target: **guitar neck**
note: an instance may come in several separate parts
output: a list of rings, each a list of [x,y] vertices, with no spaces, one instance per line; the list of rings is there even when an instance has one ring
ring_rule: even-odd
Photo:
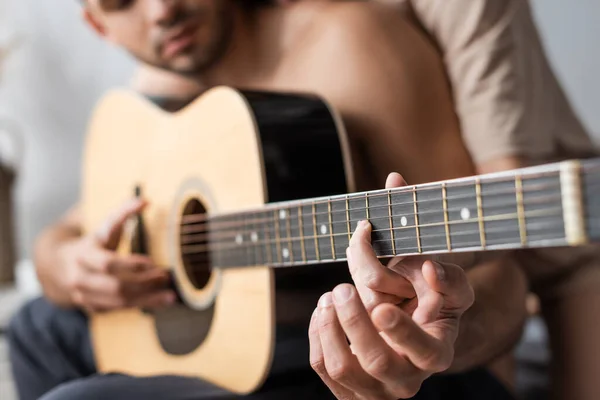
[[[279,267],[340,261],[345,260],[350,238],[359,221],[368,220],[372,225],[372,245],[377,257],[423,254],[578,245],[600,238],[600,158],[583,161],[570,161],[492,174],[399,188],[271,204],[260,210],[211,217],[208,221],[209,232],[208,241],[202,244],[182,240],[184,254],[195,254],[209,249],[212,266],[220,268],[260,265]],[[183,221],[182,237],[189,236],[190,223]]]

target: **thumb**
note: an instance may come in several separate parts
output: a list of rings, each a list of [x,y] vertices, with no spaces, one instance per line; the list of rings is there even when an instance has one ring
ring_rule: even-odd
[[[125,224],[129,218],[139,213],[148,204],[144,199],[135,198],[126,202],[115,212],[105,220],[101,227],[96,233],[95,237],[102,247],[112,250],[116,249],[119,243],[122,231]]]

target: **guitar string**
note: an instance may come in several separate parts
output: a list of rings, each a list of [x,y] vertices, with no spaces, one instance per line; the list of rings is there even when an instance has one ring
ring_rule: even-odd
[[[339,198],[333,195],[330,200],[319,202],[312,202],[309,200],[298,200],[292,203],[292,205],[276,207],[276,203],[272,203],[274,206],[264,210],[251,211],[244,213],[213,217],[205,213],[184,215],[182,218],[182,224],[192,224],[206,221],[211,219],[241,216],[248,214],[273,212],[291,209],[296,209],[302,206],[307,207],[322,205],[346,203],[347,200],[352,202],[356,201],[363,202],[367,199],[371,200],[380,197],[388,197],[387,191],[385,194],[377,195],[363,195],[349,194],[346,200],[346,196]],[[540,184],[530,188],[524,189],[523,192],[530,193],[540,192],[547,189],[560,188],[561,184]],[[519,191],[515,189],[493,191],[481,194],[483,196],[489,197],[501,195],[514,195]],[[475,194],[448,196],[445,200],[454,200],[469,199],[475,197]],[[443,198],[435,199],[417,199],[417,203],[424,203],[428,202],[441,201]],[[391,206],[413,205],[414,201],[394,203]],[[403,193],[388,193],[392,197],[399,194],[413,196],[413,191]],[[351,211],[366,209],[366,207],[362,207]],[[375,207],[388,207],[387,203],[385,205]],[[437,188],[441,193],[442,187]],[[475,192],[475,185],[472,190]],[[420,192],[417,191],[417,197]],[[324,211],[322,214],[328,214]]]
[[[327,253],[326,257],[301,259],[296,259],[288,261],[268,261],[269,256],[264,256],[259,260],[256,256],[257,253],[253,253],[254,257],[248,257],[246,253],[242,258],[232,260],[226,265],[215,264],[209,267],[224,268],[240,266],[265,265],[276,266],[284,266],[294,264],[314,264],[323,261],[346,261],[345,253],[346,247],[342,248],[336,248],[335,259],[331,253]],[[449,254],[458,250],[469,249],[473,249],[474,251],[506,245],[505,243],[497,244],[487,244],[484,248],[479,240],[475,241],[463,242],[457,247],[449,249],[443,243],[438,246],[431,245],[424,248],[419,252],[417,246],[405,247],[400,247],[396,246],[394,254],[392,246],[382,249],[378,249],[374,248],[375,251],[383,251],[383,254],[378,254],[379,257],[393,257],[411,254],[420,254],[434,251]],[[204,258],[199,261],[190,261],[190,265],[186,266],[186,270],[189,272],[205,271],[209,265],[198,265],[199,262],[208,260]],[[537,236],[535,242],[547,240],[562,240],[550,234]],[[508,244],[514,248],[521,248],[526,247],[519,240]],[[271,259],[274,257],[271,251]],[[185,257],[193,257],[194,255]]]
[[[250,221],[244,221],[240,224],[233,224],[228,227],[214,229],[211,224],[200,229],[185,229],[190,226],[187,225],[181,229],[182,237],[190,238],[193,237],[199,240],[210,238],[212,239],[227,238],[236,238],[240,232],[245,233],[257,232],[257,227],[252,225],[262,225],[261,232],[276,233],[282,231],[263,222],[264,221],[273,222],[278,221],[283,223],[290,222],[290,229],[300,229],[299,214],[284,220],[274,218]],[[379,216],[371,216],[368,221],[384,219],[386,220],[406,217],[414,218],[415,215],[421,218],[428,215],[437,215],[445,213],[443,212],[454,213],[466,209],[471,212],[468,207],[452,208],[437,210],[419,211],[415,214],[414,209],[405,213],[399,214],[390,214]],[[559,204],[553,202],[554,198],[535,201],[523,202],[523,207],[527,206],[547,204]],[[332,221],[331,224],[351,224],[367,219],[365,214],[365,218],[347,219]],[[508,208],[514,206],[498,205],[486,206],[484,210],[489,214],[499,209]],[[335,214],[346,214],[345,210],[331,212],[332,216]],[[318,225],[329,225],[329,221],[318,221]],[[303,220],[307,218],[312,219],[312,214],[307,214],[302,216]],[[415,227],[407,225],[402,227],[405,228]],[[308,221],[307,225],[312,225],[312,221]],[[518,208],[516,203],[513,208]],[[477,209],[476,204],[473,208]],[[473,222],[477,222],[476,218]]]
[[[277,218],[275,217],[276,211],[259,213],[270,215],[266,218],[256,218],[243,221],[219,222],[215,220],[210,220],[201,224],[181,224],[181,232],[191,234],[204,233],[209,231],[214,232],[222,230],[243,228],[249,224],[268,223],[273,223]],[[414,206],[415,202],[407,202],[403,203],[394,203],[378,206],[366,207],[362,207],[354,209],[346,209],[320,213],[315,213],[315,218],[319,215],[332,215],[335,213],[354,213],[367,210],[386,209],[390,207],[409,206]],[[561,198],[560,196],[533,196],[536,194],[540,194],[546,189],[529,192],[528,198],[524,201],[524,205],[540,202],[548,199],[553,200]],[[438,199],[416,201],[417,207],[423,207],[423,203],[428,202],[443,203],[444,199]],[[422,213],[430,213],[441,212],[442,210],[425,210],[416,214],[421,215],[425,215]],[[308,212],[303,216],[312,218],[313,213]],[[446,203],[457,200],[454,198],[446,198]],[[517,204],[516,195],[517,191],[513,193],[515,196],[515,207]],[[495,206],[486,206],[483,210],[488,209]],[[290,216],[286,214],[285,219],[279,219],[284,221]],[[291,218],[296,220],[296,215]],[[455,212],[458,208],[452,208]],[[410,215],[410,211],[404,214]],[[288,210],[297,211],[292,208]],[[460,207],[464,209],[469,207]],[[396,215],[400,217],[403,215]]]
[[[189,245],[181,246],[181,248],[191,250],[192,247],[205,252],[232,248],[236,249],[245,246],[251,246],[256,247],[258,241],[244,244],[230,243],[232,246],[225,246],[213,245],[212,243],[200,245]],[[445,222],[440,223],[424,224],[415,225],[408,227],[391,228],[375,230],[371,232],[386,232],[395,231],[401,229],[409,229],[414,230],[434,226],[446,226]],[[259,242],[262,244],[284,243],[291,240],[302,240],[302,236],[289,237],[270,240],[263,240]],[[558,214],[562,215],[563,210],[558,208],[552,212],[544,211],[532,211],[528,212],[530,219],[533,213],[534,216],[545,216]],[[512,219],[505,216],[519,215],[515,213],[484,217],[484,222],[501,221]],[[308,238],[317,239],[328,239],[333,236],[349,236],[347,231],[342,233],[332,233],[314,236],[304,236],[304,239]],[[469,222],[461,221],[455,221],[448,224],[452,225],[470,223],[480,221],[477,219]],[[427,235],[419,235],[420,240],[427,239]],[[194,254],[199,253],[196,251],[187,253],[182,254]]]
[[[532,224],[529,228],[530,233],[537,230],[546,230],[550,227],[558,227],[562,226],[555,221],[547,221],[545,222],[539,222]],[[489,234],[508,233],[516,233],[518,237],[518,229],[511,230],[503,228],[496,228],[485,231]],[[464,236],[472,236],[479,235],[479,230],[469,230],[471,231],[456,232],[453,237]],[[371,241],[372,246],[378,243],[387,244],[390,250],[392,251],[391,238],[387,239],[376,239]],[[260,250],[261,253],[267,248],[257,244],[251,248],[238,248],[233,251]],[[204,251],[200,252],[192,252],[185,255],[186,259],[198,255],[205,255],[213,252],[211,251]],[[420,238],[427,239],[446,238],[445,234],[429,234]],[[343,251],[348,247],[348,243],[338,244],[333,245],[336,252]],[[412,241],[416,242],[416,237],[408,238],[395,238],[393,242]],[[308,250],[315,250],[314,242],[311,240],[305,244]],[[467,244],[472,242],[459,242],[455,240],[453,243],[459,248],[464,248],[466,243]],[[445,241],[435,245],[451,251],[453,246],[449,250]],[[403,249],[417,249],[416,243],[415,246],[406,247]],[[347,234],[340,233],[335,236],[346,237]],[[296,238],[293,241],[301,242],[302,238]],[[328,245],[323,248],[331,251],[331,247]],[[554,237],[555,233],[548,233]],[[287,238],[281,242],[288,242]],[[329,236],[322,239],[328,240]],[[396,249],[402,249],[402,247],[396,247]],[[477,243],[480,244],[479,237]],[[263,242],[260,244],[265,244],[268,242]],[[521,243],[519,238],[518,243]],[[274,248],[268,247],[272,250]]]

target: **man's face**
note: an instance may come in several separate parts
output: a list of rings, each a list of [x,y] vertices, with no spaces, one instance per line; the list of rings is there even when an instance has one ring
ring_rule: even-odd
[[[199,73],[217,61],[223,54],[228,46],[234,18],[234,9],[231,0],[87,0],[86,18],[99,33],[112,42],[124,48],[137,58],[149,64],[177,72],[188,74]]]

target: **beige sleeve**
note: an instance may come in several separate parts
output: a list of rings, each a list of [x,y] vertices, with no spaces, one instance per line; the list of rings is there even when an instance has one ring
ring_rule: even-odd
[[[573,111],[549,64],[533,19],[532,11],[527,0],[411,0],[412,9],[425,30],[432,36],[443,54],[457,109],[465,142],[475,162],[480,163],[512,155],[524,157],[532,163],[542,163],[559,159],[590,156],[598,154],[589,136]],[[600,248],[596,246],[522,251],[525,270],[532,284],[532,288],[544,301],[598,289],[600,285]]]
[[[542,162],[565,156],[577,156],[590,150],[591,141],[572,110],[547,60],[534,22],[529,4],[524,0],[411,0],[412,7],[418,19],[437,43],[443,54],[466,144],[475,162],[480,163],[501,157],[515,155]]]

